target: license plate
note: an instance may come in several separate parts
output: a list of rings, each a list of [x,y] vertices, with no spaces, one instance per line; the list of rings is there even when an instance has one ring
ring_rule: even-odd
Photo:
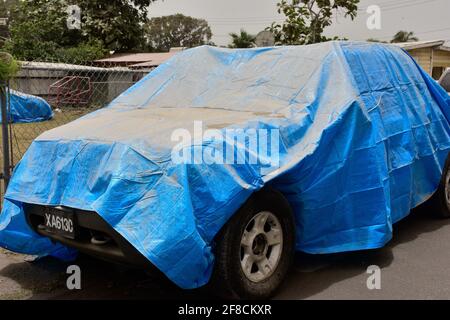
[[[71,239],[75,239],[75,223],[74,214],[70,210],[55,208],[46,208],[44,213],[45,223],[45,227],[46,231]]]

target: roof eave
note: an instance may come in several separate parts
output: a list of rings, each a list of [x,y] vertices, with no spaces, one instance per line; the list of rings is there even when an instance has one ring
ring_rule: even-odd
[[[442,46],[438,47],[438,51],[439,50],[450,52],[450,48],[449,46],[441,45]]]
[[[406,50],[412,50],[426,48],[431,48],[443,46],[445,43],[445,41],[443,40],[437,40],[439,41],[434,41],[419,43],[400,43],[394,44]]]

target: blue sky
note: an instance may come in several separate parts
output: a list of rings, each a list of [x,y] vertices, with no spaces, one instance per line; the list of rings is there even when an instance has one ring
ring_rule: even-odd
[[[393,34],[400,30],[414,31],[421,40],[445,39],[450,41],[450,0],[361,0],[357,19],[352,21],[341,16],[335,17],[335,23],[325,32],[329,35],[344,37],[354,40],[364,40],[370,38],[377,38],[383,40],[390,40]],[[214,34],[213,41],[219,45],[226,45],[229,41],[229,33],[238,31],[242,28],[252,33],[256,33],[262,30],[273,21],[283,21],[283,17],[276,13],[276,4],[278,0],[159,0],[150,6],[150,16],[159,16],[180,13],[208,20]],[[367,16],[366,12],[367,6],[376,4],[382,8],[382,30],[369,31],[366,27]]]

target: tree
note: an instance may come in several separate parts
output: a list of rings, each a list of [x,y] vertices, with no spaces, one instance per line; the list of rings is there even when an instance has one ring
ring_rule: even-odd
[[[121,52],[138,50],[142,48],[145,42],[144,35],[144,31],[142,25],[147,22],[148,6],[156,0],[75,0],[70,3],[75,4],[81,7],[82,17],[82,31],[85,38],[100,40],[107,49]]]
[[[250,34],[245,31],[245,30],[241,29],[239,34],[235,33],[230,33],[231,39],[232,37],[232,43],[228,46],[231,48],[251,48],[255,46],[255,44],[256,36]]]
[[[69,29],[67,22],[69,17],[68,10],[68,2],[61,0],[28,0],[19,2],[13,9],[14,15],[10,28],[11,38],[5,45],[5,49],[19,59],[30,60],[59,60],[67,62],[82,62],[103,57],[107,51],[116,51],[121,52],[139,49],[144,42],[144,37],[142,24],[146,21],[147,7],[153,0],[71,0],[70,4],[79,6],[81,10],[81,29]]]
[[[16,6],[19,1],[20,0],[0,0],[0,18],[6,18],[7,20],[7,25],[4,25],[0,26],[0,47],[3,46],[4,41],[10,36],[9,30],[9,26],[12,16],[12,8]]]
[[[391,43],[395,43],[412,42],[419,41],[419,39],[415,36],[414,32],[402,31],[398,31],[400,32],[397,32],[391,41]]]
[[[289,45],[304,44],[310,44],[332,40],[338,37],[332,39],[328,38],[323,35],[324,29],[332,24],[333,13],[343,13],[345,17],[349,17],[353,20],[356,18],[359,0],[283,0],[277,4],[278,9],[278,13],[286,15],[286,20],[283,24],[274,23],[268,28],[274,35],[277,44],[285,44]]]
[[[386,43],[386,41],[382,41],[378,39],[374,38],[370,38],[366,40],[367,42],[380,43]]]
[[[14,19],[11,23],[10,33],[12,38],[6,42],[5,49],[19,59],[28,60],[48,60],[55,55],[56,50],[62,47],[77,46],[81,40],[82,36],[80,30],[68,30],[66,23],[67,16],[64,12],[64,6],[62,1],[38,1],[25,1],[21,2],[13,9]]]
[[[147,40],[147,45],[151,51],[167,52],[172,47],[193,47],[208,44],[212,36],[211,28],[206,20],[185,16],[181,14],[176,14],[174,15],[152,18],[148,22],[145,26],[145,36]]]

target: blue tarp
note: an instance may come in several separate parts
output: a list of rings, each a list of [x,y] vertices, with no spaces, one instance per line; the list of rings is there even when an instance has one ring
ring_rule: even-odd
[[[54,114],[50,105],[43,99],[39,97],[27,94],[13,90],[9,90],[10,112],[9,116],[10,120],[14,123],[29,123],[45,121],[52,119]]]
[[[293,207],[297,228],[296,249],[315,254],[329,253],[382,247],[392,238],[392,224],[407,216],[411,209],[430,198],[437,188],[450,146],[450,98],[437,83],[418,67],[410,56],[399,48],[389,45],[348,42],[331,42],[319,45],[236,50],[201,47],[182,52],[161,66],[120,96],[107,108],[45,133],[35,140],[16,169],[8,190],[0,223],[0,245],[8,249],[29,254],[68,256],[69,252],[59,245],[38,236],[26,225],[22,208],[23,203],[64,206],[95,211],[173,281],[183,288],[194,288],[208,283],[214,262],[213,248],[215,235],[252,193],[268,185],[283,192]],[[224,144],[234,152],[249,154],[250,144],[195,135],[195,121],[202,120],[203,128],[260,129],[278,133],[279,153],[269,153],[254,163],[220,165],[211,160],[215,152],[203,153],[203,161],[180,163],[173,161],[172,148],[180,142],[172,137],[178,129],[185,129],[197,138],[178,149],[197,152],[200,147],[215,151]]]

